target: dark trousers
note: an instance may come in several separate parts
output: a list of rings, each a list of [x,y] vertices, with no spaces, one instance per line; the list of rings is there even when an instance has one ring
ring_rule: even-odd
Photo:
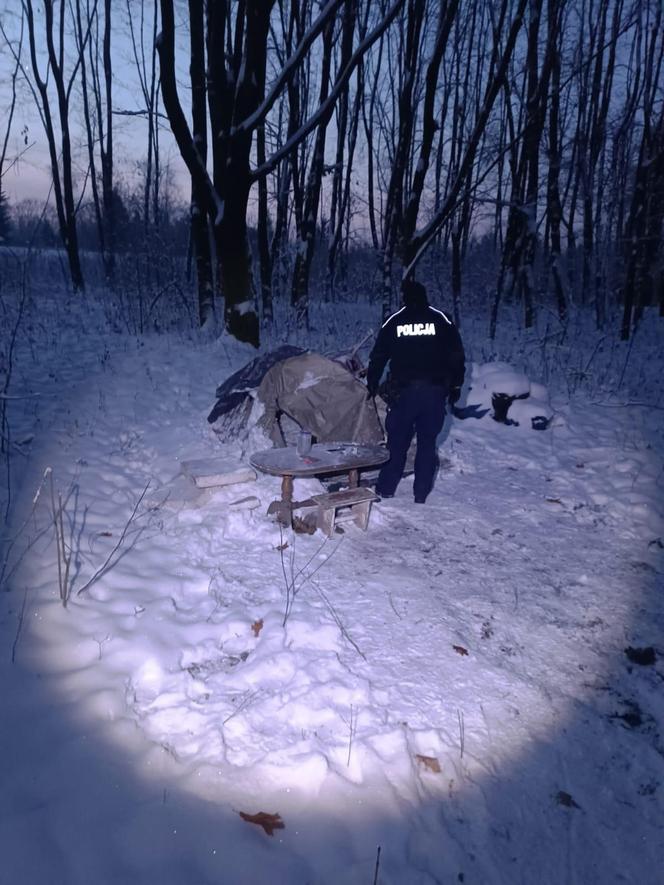
[[[414,492],[415,498],[426,498],[432,488],[438,464],[436,439],[443,426],[446,410],[446,389],[429,384],[414,384],[404,389],[388,411],[386,421],[387,442],[390,458],[381,469],[376,487],[378,494],[393,495],[403,474],[408,450],[415,433],[417,445],[415,463]]]

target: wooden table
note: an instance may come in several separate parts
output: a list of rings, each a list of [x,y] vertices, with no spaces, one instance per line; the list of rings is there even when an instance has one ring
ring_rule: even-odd
[[[281,500],[270,505],[268,512],[276,512],[281,522],[286,525],[292,525],[292,513],[295,506],[303,506],[293,502],[294,479],[298,477],[323,476],[338,474],[347,474],[349,488],[358,487],[360,470],[379,466],[389,460],[389,452],[383,446],[335,442],[314,444],[306,456],[299,456],[295,447],[275,448],[254,453],[250,457],[250,462],[253,467],[265,473],[282,477]]]

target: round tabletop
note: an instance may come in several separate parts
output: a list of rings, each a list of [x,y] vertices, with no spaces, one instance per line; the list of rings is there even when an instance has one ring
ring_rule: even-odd
[[[322,474],[347,472],[351,470],[378,466],[389,460],[389,452],[383,446],[336,442],[314,444],[307,455],[300,456],[294,446],[275,448],[254,453],[250,457],[250,462],[253,467],[267,474],[282,476],[313,476]]]

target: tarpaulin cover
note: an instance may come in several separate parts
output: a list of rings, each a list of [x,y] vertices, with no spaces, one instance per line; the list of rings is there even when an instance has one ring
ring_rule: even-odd
[[[256,395],[266,409],[260,420],[262,427],[275,444],[283,445],[284,441],[278,420],[281,412],[290,417],[303,429],[310,432],[319,442],[346,441],[369,444],[376,444],[383,441],[383,432],[373,401],[367,401],[367,389],[342,364],[315,353],[307,353],[278,362],[265,374]]]
[[[251,397],[250,392],[258,387],[265,374],[275,363],[304,352],[301,348],[291,345],[285,345],[256,358],[226,379],[216,390],[217,400],[207,419],[209,424],[213,424],[224,415],[235,410]]]

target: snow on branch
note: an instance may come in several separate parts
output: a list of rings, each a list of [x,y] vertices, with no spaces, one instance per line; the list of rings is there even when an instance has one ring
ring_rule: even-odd
[[[146,118],[155,113],[146,108],[140,108],[138,109],[113,109],[111,113],[115,116],[140,117],[144,117]],[[169,121],[168,115],[157,110],[156,116],[164,120]]]

